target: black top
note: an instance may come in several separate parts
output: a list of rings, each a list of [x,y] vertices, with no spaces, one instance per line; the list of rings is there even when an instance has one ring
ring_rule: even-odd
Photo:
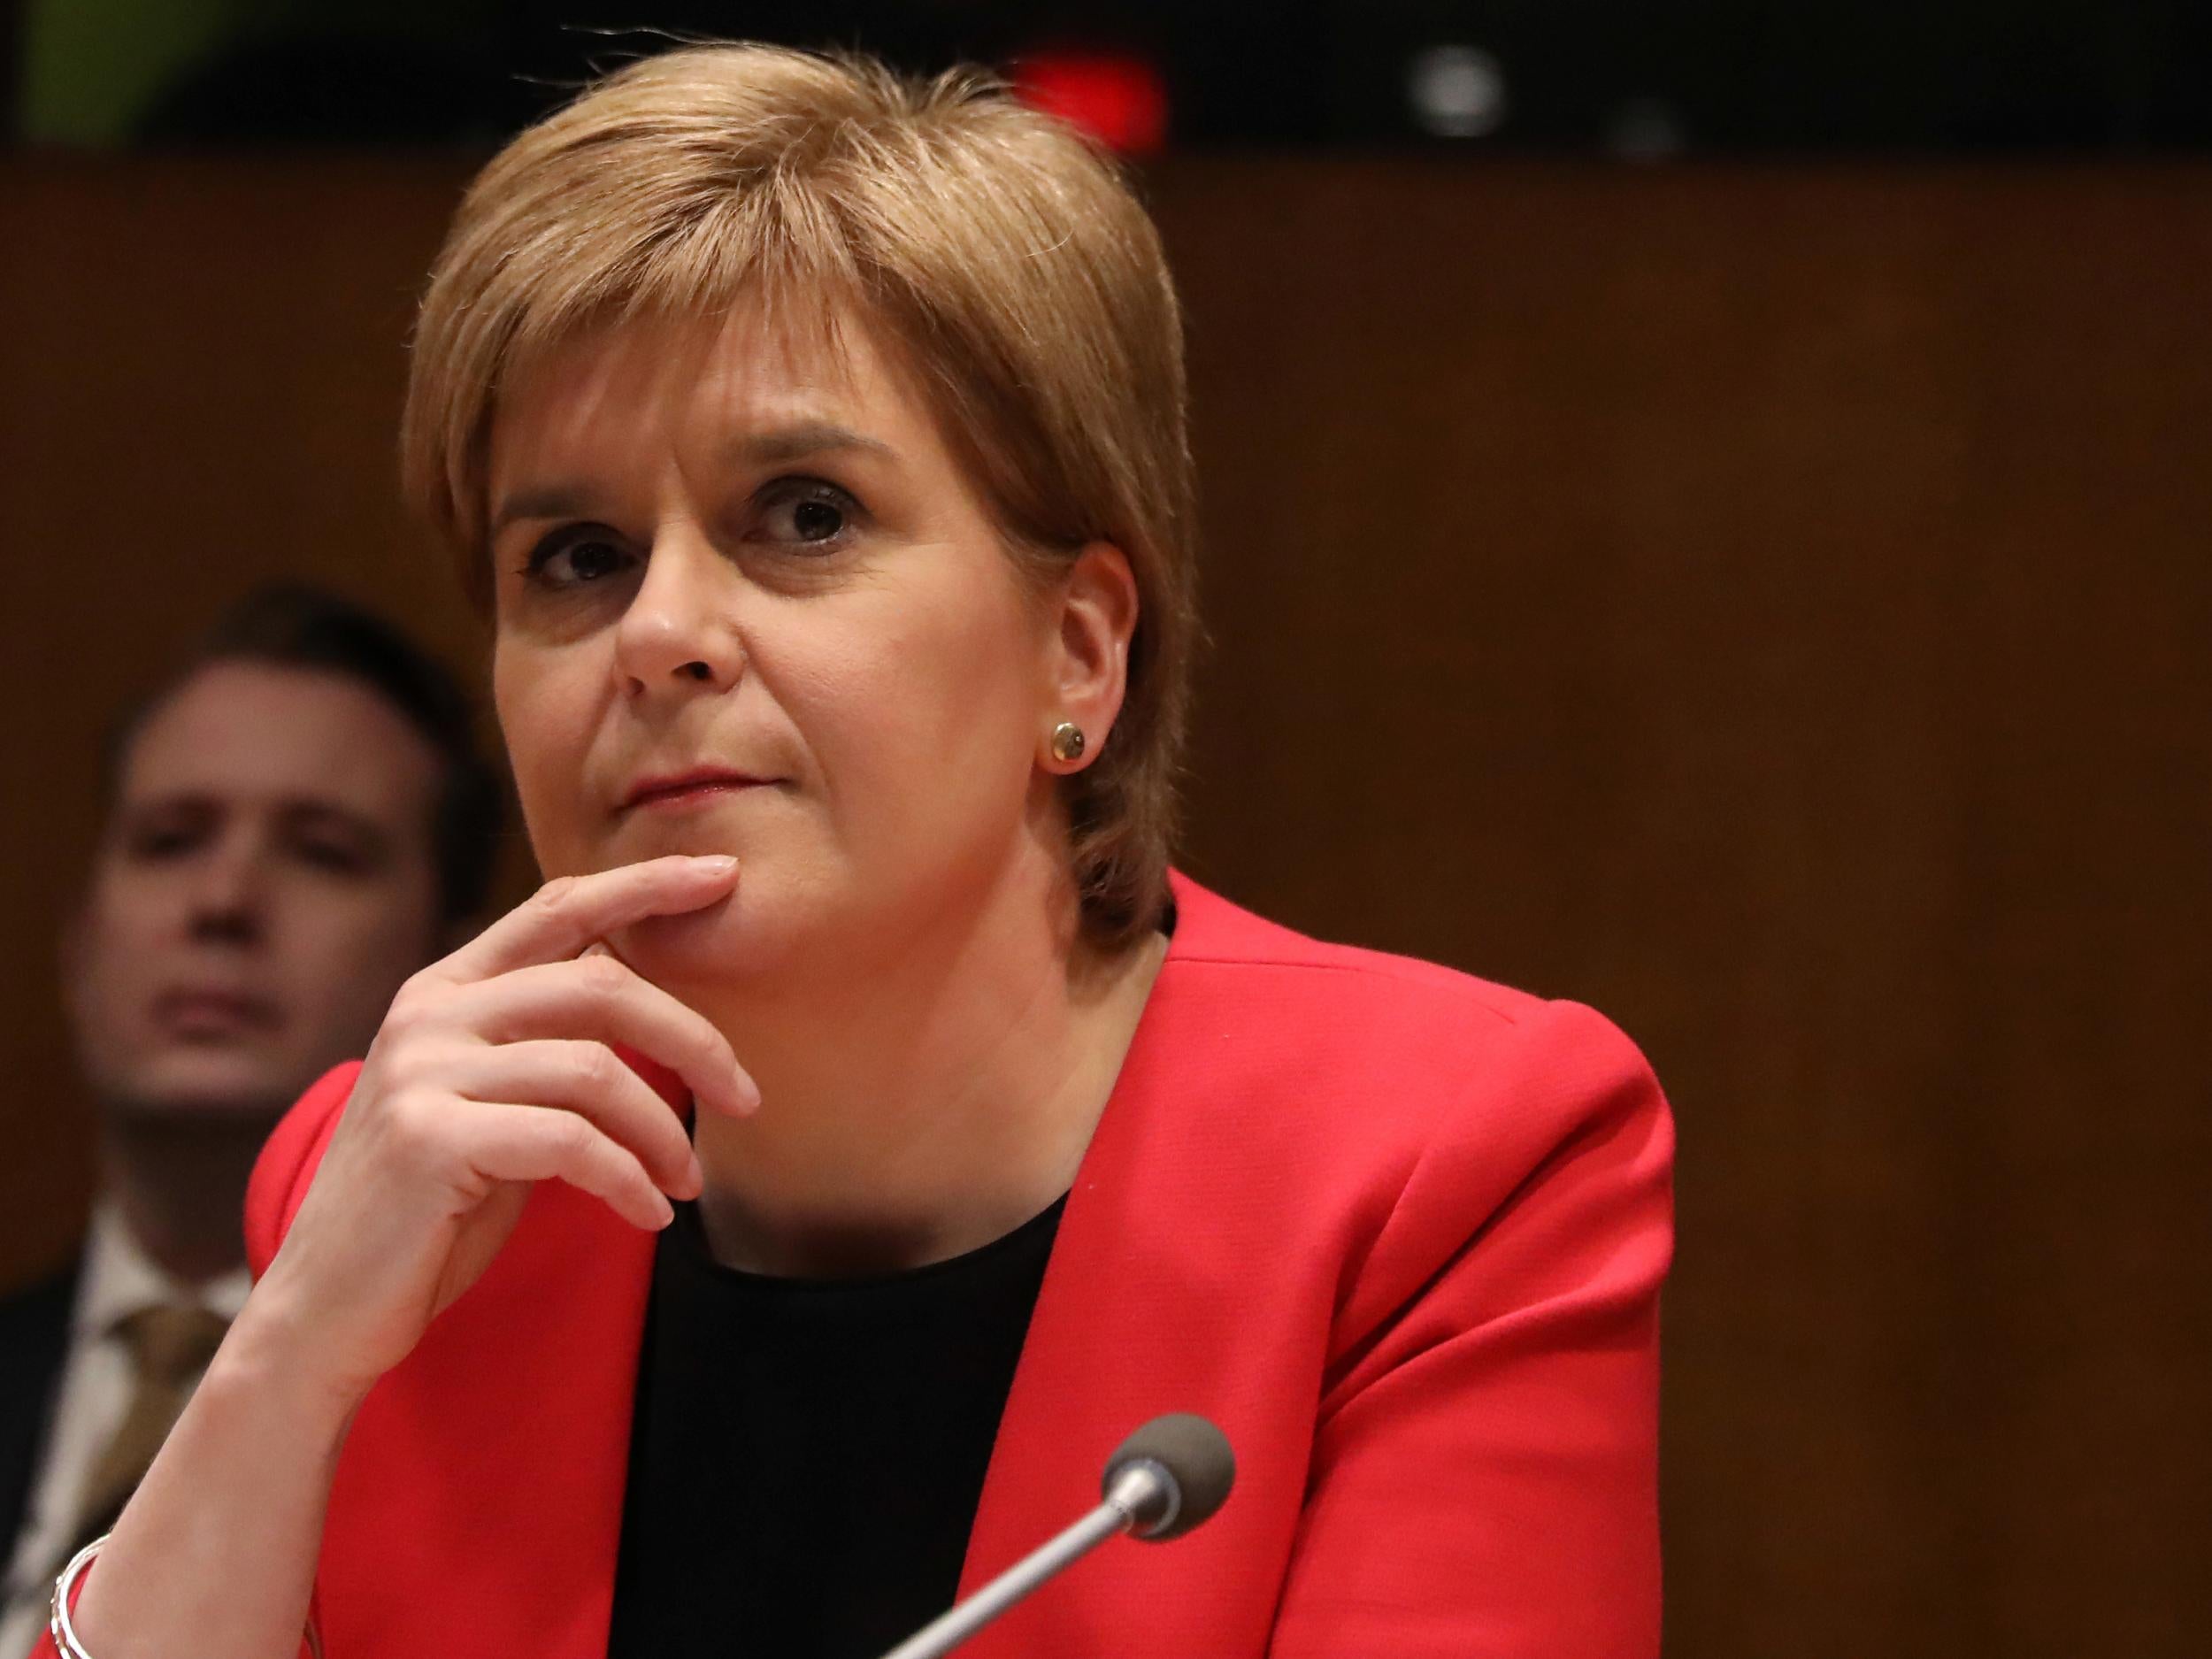
[[[1065,1200],[973,1253],[886,1279],[785,1280],[739,1272],[711,1262],[695,1204],[681,1204],[657,1244],[636,1399],[608,1651],[616,1659],[715,1659],[747,1653],[782,1659],[875,1659],[952,1604],[993,1445]]]

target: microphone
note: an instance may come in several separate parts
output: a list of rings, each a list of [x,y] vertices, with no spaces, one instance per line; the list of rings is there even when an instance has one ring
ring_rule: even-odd
[[[1102,1501],[1097,1508],[884,1655],[882,1659],[939,1659],[1104,1540],[1124,1531],[1144,1541],[1163,1541],[1181,1536],[1213,1516],[1230,1494],[1236,1475],[1233,1451],[1221,1430],[1203,1417],[1179,1413],[1156,1417],[1129,1436],[1107,1462],[1102,1483]]]

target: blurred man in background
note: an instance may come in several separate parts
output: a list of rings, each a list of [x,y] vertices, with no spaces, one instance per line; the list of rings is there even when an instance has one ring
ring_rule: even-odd
[[[326,594],[285,588],[264,591],[233,612],[122,727],[107,766],[107,814],[86,888],[64,938],[65,995],[81,1071],[98,1116],[100,1180],[88,1236],[77,1258],[55,1278],[0,1301],[0,1655],[27,1651],[43,1621],[51,1578],[81,1544],[108,1529],[248,1294],[239,1216],[256,1152],[281,1112],[324,1069],[365,1050],[401,981],[459,941],[487,896],[504,792],[476,747],[468,701],[445,671],[382,621]]]

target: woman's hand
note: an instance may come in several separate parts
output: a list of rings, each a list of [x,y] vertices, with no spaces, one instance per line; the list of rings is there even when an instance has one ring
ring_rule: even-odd
[[[702,1110],[750,1111],[759,1094],[711,1024],[595,947],[610,933],[649,917],[694,911],[727,897],[736,882],[734,860],[670,857],[551,883],[464,948],[412,978],[396,998],[285,1239],[88,1577],[76,1615],[88,1647],[103,1655],[292,1659],[306,1623],[330,1492],[353,1413],[377,1379],[411,1350],[432,1319],[474,1281],[509,1238],[533,1182],[558,1178],[597,1196],[639,1226],[659,1227],[672,1214],[664,1194],[695,1195],[702,1177],[679,1117],[612,1049],[620,1042],[664,1064],[688,1083]]]
[[[639,1227],[657,1230],[672,1217],[668,1197],[695,1197],[703,1177],[682,1122],[611,1045],[624,1043],[680,1075],[702,1109],[742,1114],[757,1108],[758,1092],[715,1026],[595,944],[641,918],[695,910],[729,896],[737,878],[734,859],[672,856],[550,882],[463,948],[412,977],[395,997],[307,1194],[245,1315],[342,1397],[353,1402],[413,1348],[430,1321],[477,1279],[511,1234],[533,1183],[557,1178],[598,1197]]]

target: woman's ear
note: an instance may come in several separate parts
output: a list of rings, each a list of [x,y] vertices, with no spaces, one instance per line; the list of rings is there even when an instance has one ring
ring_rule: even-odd
[[[1082,770],[1099,753],[1117,718],[1125,695],[1129,649],[1139,618],[1140,603],[1134,575],[1125,554],[1111,542],[1095,541],[1084,546],[1058,587],[1040,749],[1045,769],[1064,773]]]

